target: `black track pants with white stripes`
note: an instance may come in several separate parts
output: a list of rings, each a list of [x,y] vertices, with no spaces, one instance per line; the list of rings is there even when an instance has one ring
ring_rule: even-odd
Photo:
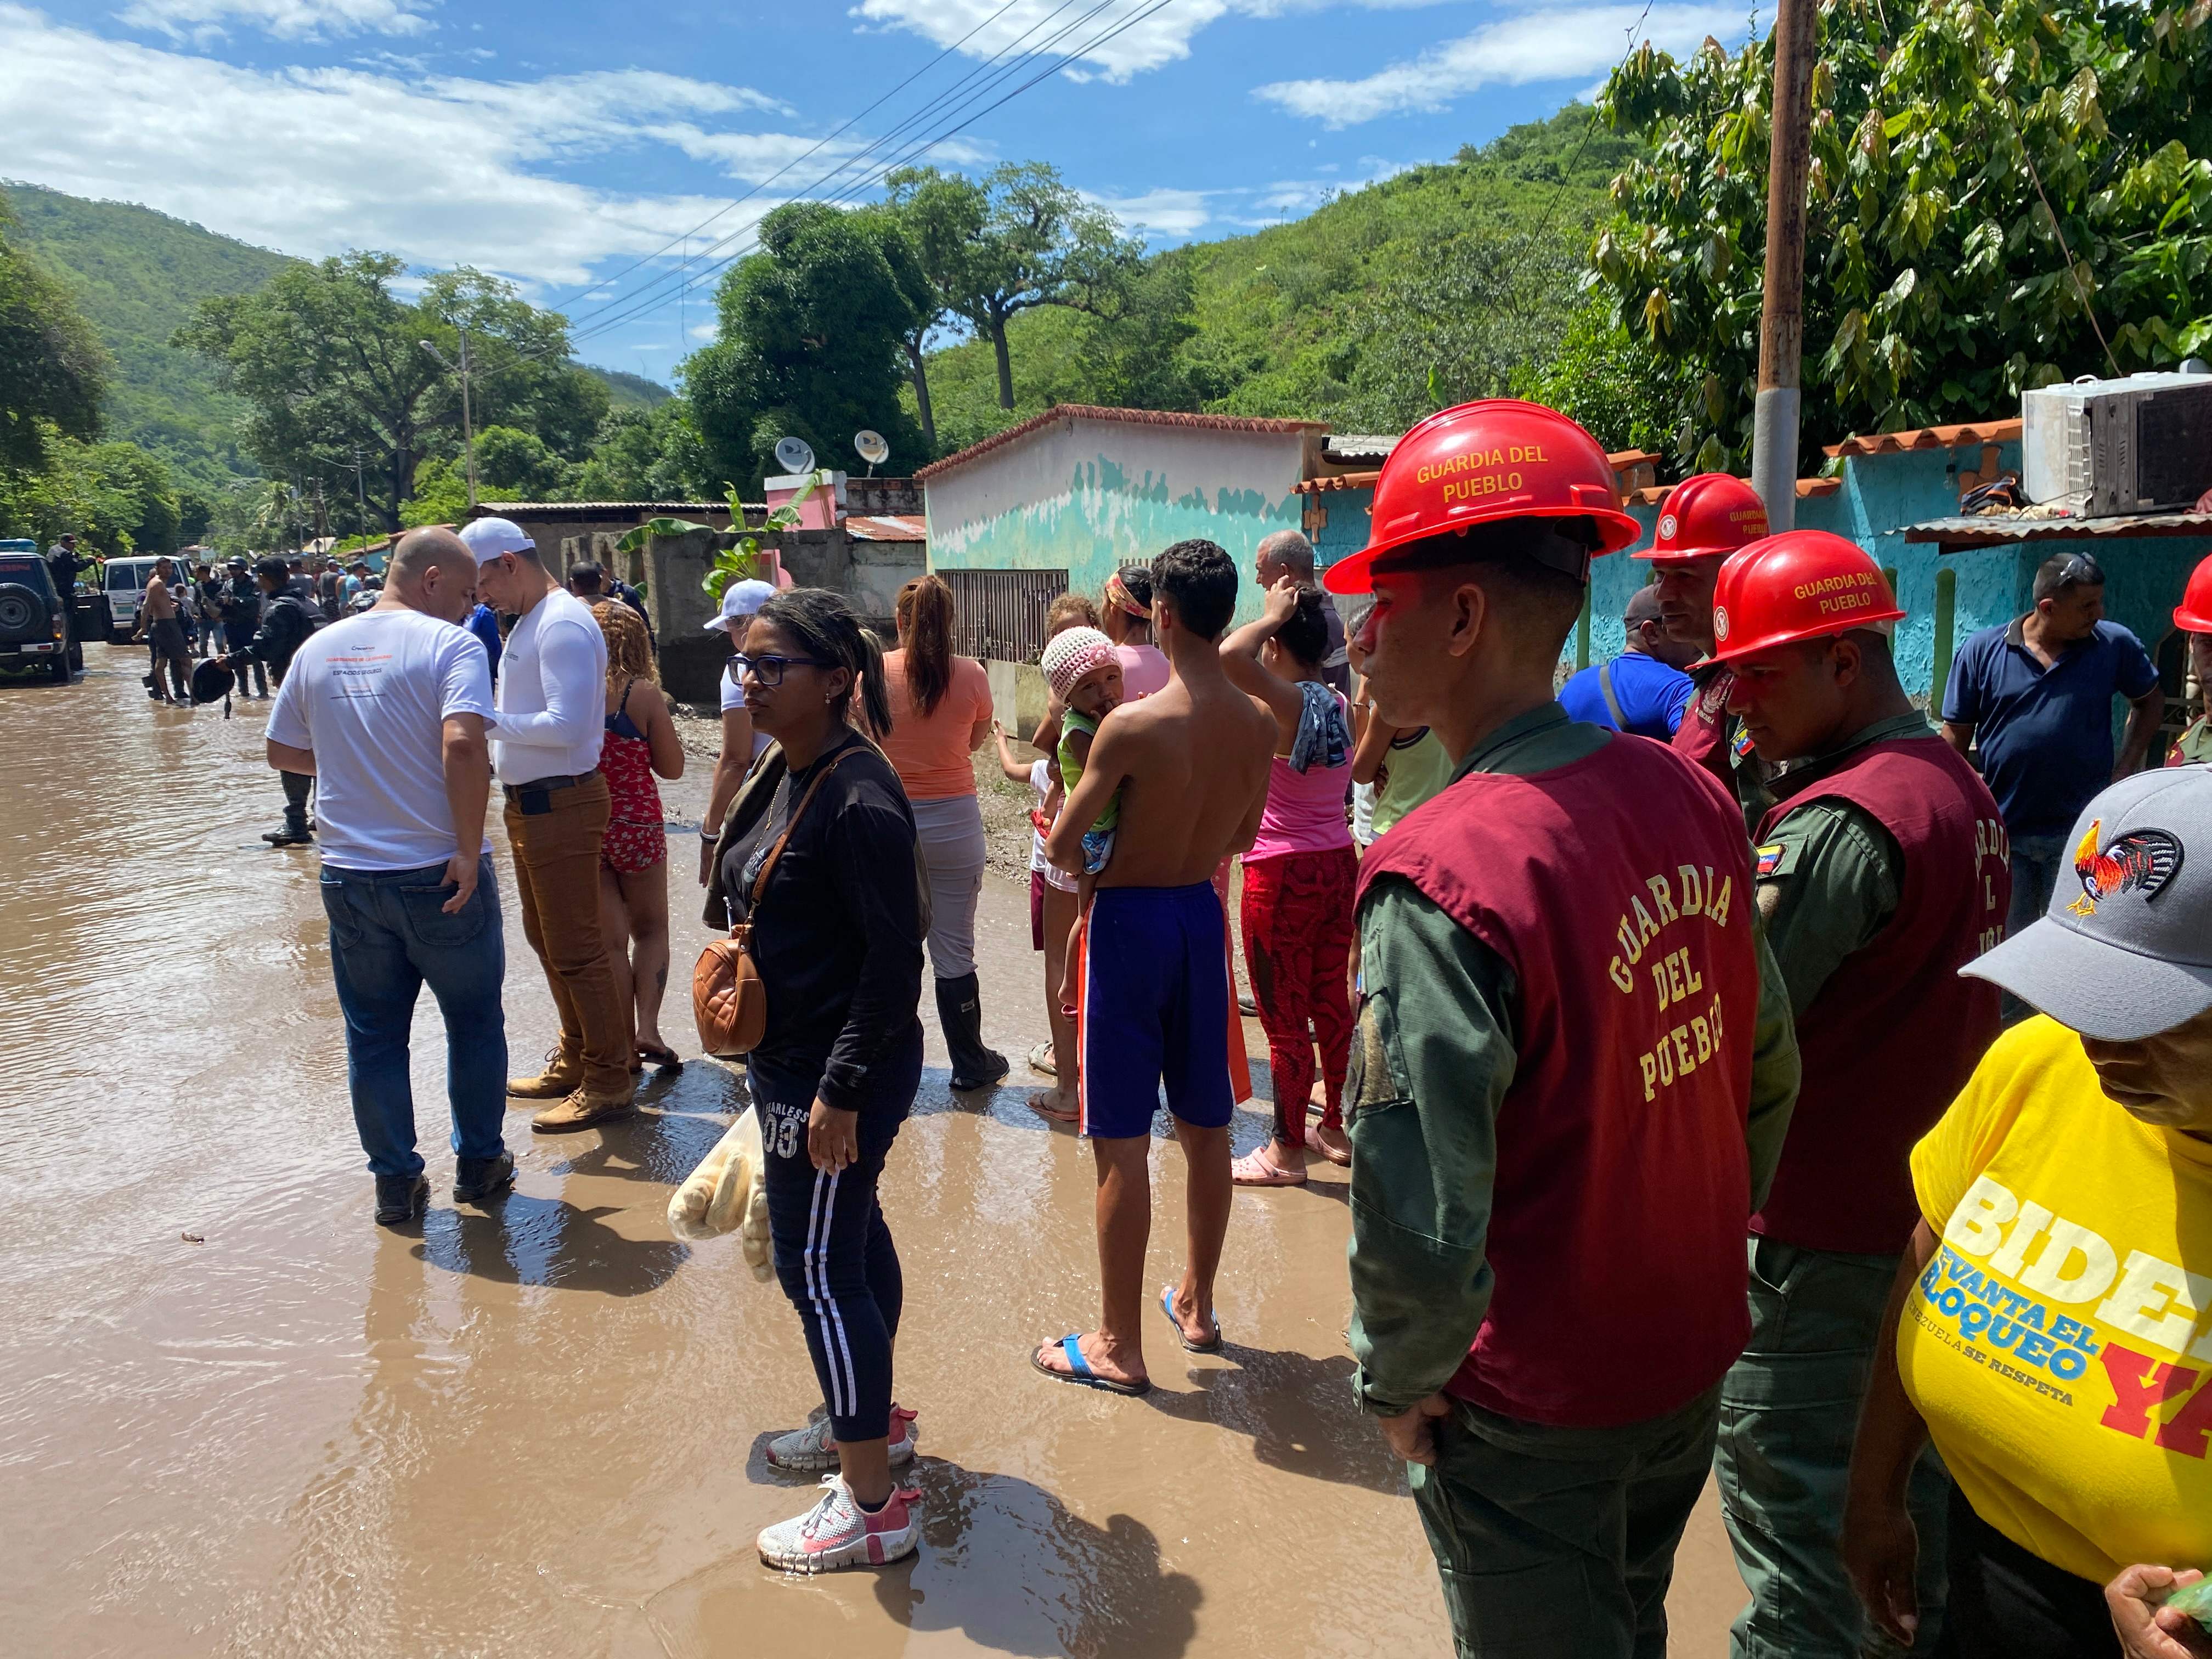
[[[813,1096],[755,1079],[768,1157],[765,1182],[776,1269],[781,1282],[800,1316],[836,1439],[849,1443],[886,1437],[892,1398],[891,1349],[902,1308],[902,1279],[895,1246],[878,1200],[877,1182],[904,1115],[863,1114],[860,1125],[860,1158],[835,1175],[815,1170],[808,1157],[805,1128]]]

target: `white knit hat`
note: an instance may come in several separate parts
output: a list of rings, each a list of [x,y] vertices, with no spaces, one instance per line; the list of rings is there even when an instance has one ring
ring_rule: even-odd
[[[1080,626],[1065,629],[1052,637],[1043,647],[1040,667],[1053,692],[1064,700],[1082,679],[1099,668],[1119,662],[1115,646],[1103,632],[1093,628]]]

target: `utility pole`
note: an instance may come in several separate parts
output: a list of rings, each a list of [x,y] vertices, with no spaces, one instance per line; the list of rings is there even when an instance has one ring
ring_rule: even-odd
[[[366,513],[364,474],[365,462],[365,452],[357,446],[354,451],[354,469],[356,478],[357,520],[359,531],[366,543],[368,537],[368,523]]]
[[[1794,529],[1800,407],[1807,184],[1809,165],[1810,88],[1816,53],[1816,0],[1779,0],[1775,22],[1768,213],[1751,483],[1766,507],[1771,533]]]
[[[477,477],[474,454],[469,352],[465,326],[458,324],[459,366],[446,358],[428,339],[418,342],[422,349],[448,370],[457,374],[460,383],[465,434],[465,448],[469,508],[472,511],[477,505]]]

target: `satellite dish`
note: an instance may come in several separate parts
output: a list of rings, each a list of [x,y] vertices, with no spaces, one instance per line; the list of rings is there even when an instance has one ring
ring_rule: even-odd
[[[811,471],[815,465],[815,453],[805,441],[794,436],[787,436],[779,440],[775,446],[774,453],[778,464],[785,468],[787,474],[799,474]]]
[[[880,434],[872,429],[863,429],[854,435],[854,449],[871,467],[884,462],[890,453],[888,443]]]

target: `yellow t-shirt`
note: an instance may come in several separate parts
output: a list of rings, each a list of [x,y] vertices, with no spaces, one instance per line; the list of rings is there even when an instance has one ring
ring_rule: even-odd
[[[2146,1126],[2103,1095],[2075,1034],[2040,1016],[2009,1030],[1991,1048],[1949,1111],[1915,1150],[1911,1164],[1920,1206],[1940,1246],[1907,1302],[1897,1339],[1901,1376],[1953,1474],[1980,1517],[2038,1557],[2079,1577],[2103,1583],[2132,1562],[2212,1569],[2212,1143]]]

